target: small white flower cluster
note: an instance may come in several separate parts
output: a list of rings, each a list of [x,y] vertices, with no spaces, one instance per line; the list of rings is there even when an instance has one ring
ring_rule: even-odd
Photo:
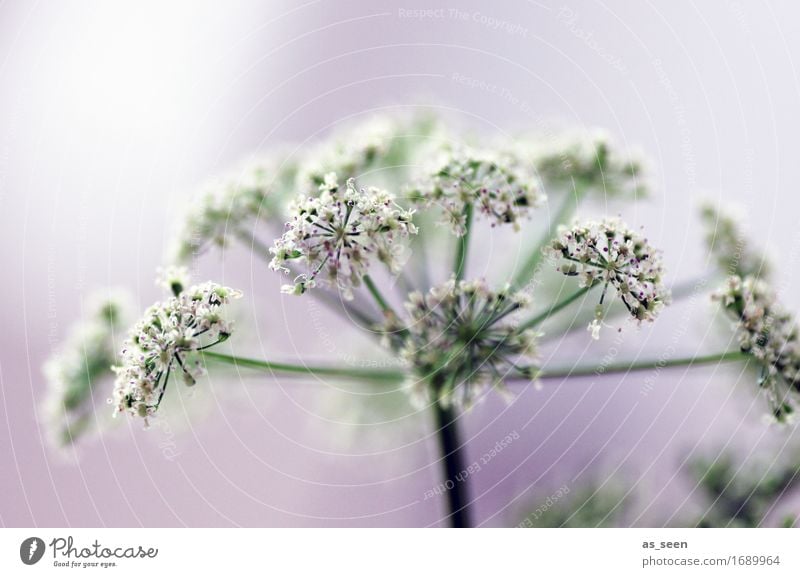
[[[794,408],[789,396],[789,392],[797,393],[800,389],[800,343],[798,327],[792,315],[785,311],[777,301],[774,293],[764,281],[754,276],[747,277],[731,276],[721,290],[714,294],[713,298],[721,303],[733,320],[740,349],[753,357],[762,368],[760,386],[766,391],[774,417],[781,423],[793,416]]]
[[[47,391],[43,407],[44,423],[53,444],[61,448],[74,442],[78,436],[90,426],[93,413],[93,393],[100,382],[113,376],[111,368],[116,358],[115,337],[118,331],[128,323],[131,316],[130,298],[125,292],[112,291],[94,294],[89,298],[86,318],[74,327],[61,347],[48,359],[43,368],[47,383]]]
[[[637,156],[624,152],[618,148],[607,134],[598,130],[593,130],[588,133],[564,134],[551,141],[546,140],[537,144],[534,154],[536,167],[546,189],[583,190],[609,198],[622,196],[636,198],[644,197],[648,191],[643,160]]]
[[[556,270],[568,276],[579,276],[581,287],[589,287],[600,283],[604,285],[595,321],[589,327],[593,337],[598,339],[602,316],[602,306],[609,285],[613,287],[631,316],[639,321],[655,319],[662,307],[670,302],[670,293],[663,283],[664,271],[660,252],[648,244],[647,240],[616,219],[597,222],[591,221],[584,224],[577,223],[570,228],[560,227],[557,237],[552,240],[547,250],[555,258],[561,261]]]
[[[199,198],[192,202],[171,244],[168,259],[172,262],[185,263],[200,255],[210,246],[227,247],[232,239],[238,236],[247,239],[254,222],[280,216],[275,214],[283,198],[286,184],[281,181],[294,175],[292,163],[280,163],[273,159],[265,159],[246,164],[236,173],[207,185]]]
[[[318,277],[341,290],[345,299],[353,299],[353,289],[359,286],[373,255],[396,273],[398,265],[396,241],[418,231],[412,221],[413,211],[406,210],[397,205],[391,192],[372,187],[358,189],[353,179],[348,180],[345,187],[340,186],[334,173],[328,173],[319,188],[319,195],[298,199],[291,207],[292,218],[286,225],[286,230],[270,250],[274,256],[270,265],[273,270],[291,272],[289,264],[298,259],[305,263],[307,270],[295,278],[294,284],[283,286],[283,293],[302,294],[316,285]]]
[[[701,207],[701,216],[706,232],[705,238],[708,249],[719,267],[726,275],[736,275],[741,277],[754,276],[761,278],[767,278],[771,270],[771,266],[767,257],[752,246],[743,230],[743,215],[734,209],[724,210],[707,201]]]
[[[457,151],[441,151],[438,159],[429,166],[406,193],[416,202],[425,207],[438,206],[444,211],[445,221],[457,236],[463,236],[466,231],[466,205],[472,205],[479,214],[484,215],[494,225],[511,224],[515,230],[519,230],[521,218],[529,217],[532,210],[542,205],[546,200],[534,171],[524,165],[516,155],[508,153],[502,155],[480,150],[461,149]]]
[[[242,293],[211,282],[207,282],[187,289],[163,302],[152,305],[145,313],[143,317],[130,331],[121,354],[121,364],[113,368],[117,376],[111,401],[115,406],[115,414],[126,412],[146,419],[155,414],[166,390],[171,372],[180,370],[187,385],[193,385],[204,371],[198,360],[191,358],[192,353],[206,349],[227,339],[231,333],[231,324],[221,317],[222,309],[231,299],[240,297]]]
[[[502,389],[503,380],[509,376],[535,377],[528,368],[515,364],[522,360],[529,361],[535,357],[538,333],[532,330],[520,330],[511,322],[513,315],[529,306],[529,297],[521,292],[513,292],[507,287],[497,291],[490,290],[484,281],[457,281],[451,280],[433,288],[426,294],[415,292],[410,295],[406,307],[410,318],[406,326],[398,319],[390,319],[384,327],[385,343],[399,351],[403,359],[414,371],[411,385],[412,399],[419,405],[436,400],[444,406],[470,407],[489,385],[494,385]]]
[[[360,123],[343,128],[312,150],[299,169],[296,184],[302,195],[314,190],[324,183],[327,174],[334,172],[344,180],[360,177],[390,151],[401,128],[399,120],[389,115],[375,115]]]

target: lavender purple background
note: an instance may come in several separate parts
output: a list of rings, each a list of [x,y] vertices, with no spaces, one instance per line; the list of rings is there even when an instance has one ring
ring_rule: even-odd
[[[214,375],[198,395],[173,394],[163,423],[148,431],[125,419],[110,432],[82,444],[77,454],[59,455],[47,447],[36,415],[45,389],[40,366],[80,315],[82,298],[93,287],[128,286],[144,306],[159,296],[152,275],[161,262],[168,225],[197,186],[254,151],[287,141],[301,142],[352,115],[397,104],[436,104],[491,136],[555,119],[567,125],[604,126],[623,142],[639,146],[654,159],[656,196],[647,204],[608,208],[645,227],[653,243],[664,248],[672,279],[691,278],[708,266],[693,208],[700,194],[745,204],[755,237],[777,258],[783,299],[800,307],[796,294],[800,111],[800,84],[794,59],[800,48],[800,20],[792,2],[558,3],[464,3],[422,19],[403,13],[421,5],[374,2],[243,3],[66,2],[49,4],[11,1],[0,4],[0,252],[3,287],[0,347],[0,524],[7,526],[437,525],[444,502],[423,497],[440,479],[431,419],[404,410],[395,421],[354,424],[358,397],[331,394],[329,385]],[[541,392],[527,391],[509,406],[494,397],[463,418],[472,462],[514,430],[521,436],[471,478],[478,520],[488,526],[513,524],[563,484],[575,489],[587,481],[620,477],[636,488],[638,508],[626,524],[662,524],[702,510],[679,466],[686,456],[714,454],[727,444],[743,455],[759,454],[769,461],[780,455],[792,434],[762,425],[763,399],[753,399],[750,376],[731,368],[664,372],[647,388],[646,375],[551,383]],[[277,295],[278,279],[241,250],[203,259],[199,273],[245,290],[239,325],[258,337],[236,345],[240,352],[277,357],[380,359],[366,340],[304,303]],[[631,334],[621,356],[716,350],[728,342],[710,323],[713,313],[704,300],[670,308],[657,328]],[[543,351],[544,360],[589,361],[605,355],[610,343],[591,345],[583,337]],[[487,255],[507,252],[494,237],[485,236]]]

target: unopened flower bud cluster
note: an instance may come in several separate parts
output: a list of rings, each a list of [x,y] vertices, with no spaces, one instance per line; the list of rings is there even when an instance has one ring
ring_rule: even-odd
[[[727,279],[725,286],[714,295],[714,299],[720,302],[733,321],[740,349],[751,356],[761,368],[761,386],[767,394],[773,414],[778,421],[784,421],[794,413],[794,407],[790,395],[800,391],[800,341],[797,324],[792,316],[777,302],[776,295],[763,280],[753,276],[746,277],[732,276]]]
[[[446,406],[468,407],[479,399],[488,386],[495,385],[501,386],[504,379],[510,375],[531,377],[527,368],[535,356],[538,333],[533,330],[519,330],[514,321],[516,313],[523,311],[529,304],[528,296],[520,292],[512,292],[508,287],[495,291],[491,290],[483,280],[457,282],[453,279],[433,288],[426,294],[415,292],[410,295],[406,307],[409,318],[400,328],[395,321],[385,331],[395,336],[390,341],[398,348],[403,359],[412,367],[411,388],[415,401],[422,403],[436,400]]]

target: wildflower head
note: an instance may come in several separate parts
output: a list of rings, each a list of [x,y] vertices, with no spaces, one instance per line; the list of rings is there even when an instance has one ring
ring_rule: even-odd
[[[742,215],[734,209],[724,210],[707,201],[701,207],[701,217],[705,230],[705,240],[709,251],[721,271],[728,275],[735,275],[741,277],[754,276],[767,279],[771,268],[769,261],[765,255],[753,247],[744,232]]]
[[[546,197],[541,190],[538,179],[533,171],[525,166],[516,155],[509,153],[498,155],[485,151],[465,150],[443,151],[409,190],[409,196],[424,207],[437,206],[444,210],[445,222],[457,236],[463,236],[466,231],[465,207],[472,204],[476,212],[489,220],[492,226],[510,224],[518,231],[520,219],[530,216],[532,210],[544,203]]]
[[[781,423],[794,414],[794,404],[788,393],[800,392],[800,340],[798,336],[798,327],[792,316],[777,302],[775,294],[762,279],[752,276],[746,277],[730,276],[722,289],[715,293],[713,298],[720,302],[733,321],[740,349],[754,359],[761,369],[759,385],[766,392],[773,416]]]
[[[172,241],[168,255],[170,262],[187,263],[213,245],[225,249],[237,236],[246,240],[255,221],[281,216],[279,208],[285,198],[286,180],[294,175],[295,167],[290,161],[279,162],[275,159],[264,159],[245,164],[239,171],[208,184],[198,198],[192,201]]]
[[[581,133],[563,135],[552,141],[541,142],[535,153],[535,164],[547,190],[581,190],[604,197],[624,197],[637,198],[645,196],[648,190],[643,160],[620,150],[604,132],[595,130],[587,134]]]
[[[395,242],[417,231],[412,221],[413,211],[404,210],[396,204],[392,193],[373,187],[359,189],[351,178],[345,186],[340,186],[335,174],[326,175],[318,195],[298,199],[291,208],[292,216],[283,235],[277,240],[271,250],[273,257],[270,267],[274,270],[292,272],[289,267],[295,262],[305,269],[295,278],[294,283],[283,288],[285,293],[302,294],[322,281],[338,288],[346,299],[351,299],[353,288],[358,287],[372,259],[376,258],[396,272],[399,265]]]
[[[538,333],[531,330],[519,330],[512,321],[516,313],[528,307],[527,295],[504,288],[497,291],[491,291],[483,281],[457,281],[452,280],[431,289],[427,294],[412,293],[406,305],[409,318],[405,326],[399,325],[397,320],[390,319],[385,331],[393,337],[388,340],[413,370],[412,395],[417,402],[435,401],[447,406],[467,407],[480,397],[485,388],[491,385],[501,386],[505,377],[531,376],[528,368],[518,365],[518,361],[529,360],[535,356]]]
[[[605,220],[598,222],[577,223],[570,228],[561,227],[557,236],[551,242],[547,250],[559,262],[557,270],[568,276],[579,276],[581,287],[604,286],[596,312],[596,318],[588,328],[594,338],[598,338],[603,314],[603,305],[610,286],[614,290],[622,303],[634,319],[652,321],[670,299],[669,291],[663,284],[663,268],[660,252],[648,244],[647,240],[618,220]]]
[[[347,122],[317,144],[301,160],[294,183],[295,188],[304,194],[317,189],[324,181],[327,174],[334,172],[344,181],[351,178],[377,185],[388,184],[386,177],[391,178],[405,173],[405,167],[414,163],[413,159],[425,148],[424,144],[436,133],[442,133],[443,127],[436,117],[426,113],[405,114],[393,111],[372,114],[355,122]]]
[[[356,124],[341,129],[313,149],[301,165],[297,177],[297,188],[303,192],[311,191],[324,184],[326,175],[332,172],[344,180],[361,177],[366,171],[379,164],[382,158],[389,154],[395,145],[395,137],[401,128],[399,120],[387,115],[376,115]]]
[[[43,369],[47,383],[47,390],[43,408],[44,423],[54,444],[60,447],[73,443],[91,424],[94,408],[94,393],[101,382],[110,381],[113,376],[111,368],[116,358],[115,337],[130,317],[130,299],[126,293],[113,291],[96,294],[90,297],[85,318],[72,328],[65,342],[46,362]]]
[[[121,364],[113,368],[117,376],[111,401],[115,406],[115,413],[124,412],[147,419],[157,411],[167,387],[170,375],[181,373],[187,386],[195,384],[197,378],[203,374],[203,368],[193,354],[226,340],[231,335],[231,324],[222,317],[223,308],[231,299],[240,297],[241,293],[211,282],[207,282],[184,290],[177,295],[151,306],[130,331],[121,352]]]

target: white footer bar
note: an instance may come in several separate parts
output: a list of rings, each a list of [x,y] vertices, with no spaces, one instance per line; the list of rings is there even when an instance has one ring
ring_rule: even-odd
[[[400,576],[407,577],[493,575],[555,575],[585,571],[587,575],[800,575],[798,531],[789,529],[495,529],[473,530],[393,529],[1,529],[0,534],[0,575],[167,575],[179,577],[190,572],[199,575],[295,575]]]

